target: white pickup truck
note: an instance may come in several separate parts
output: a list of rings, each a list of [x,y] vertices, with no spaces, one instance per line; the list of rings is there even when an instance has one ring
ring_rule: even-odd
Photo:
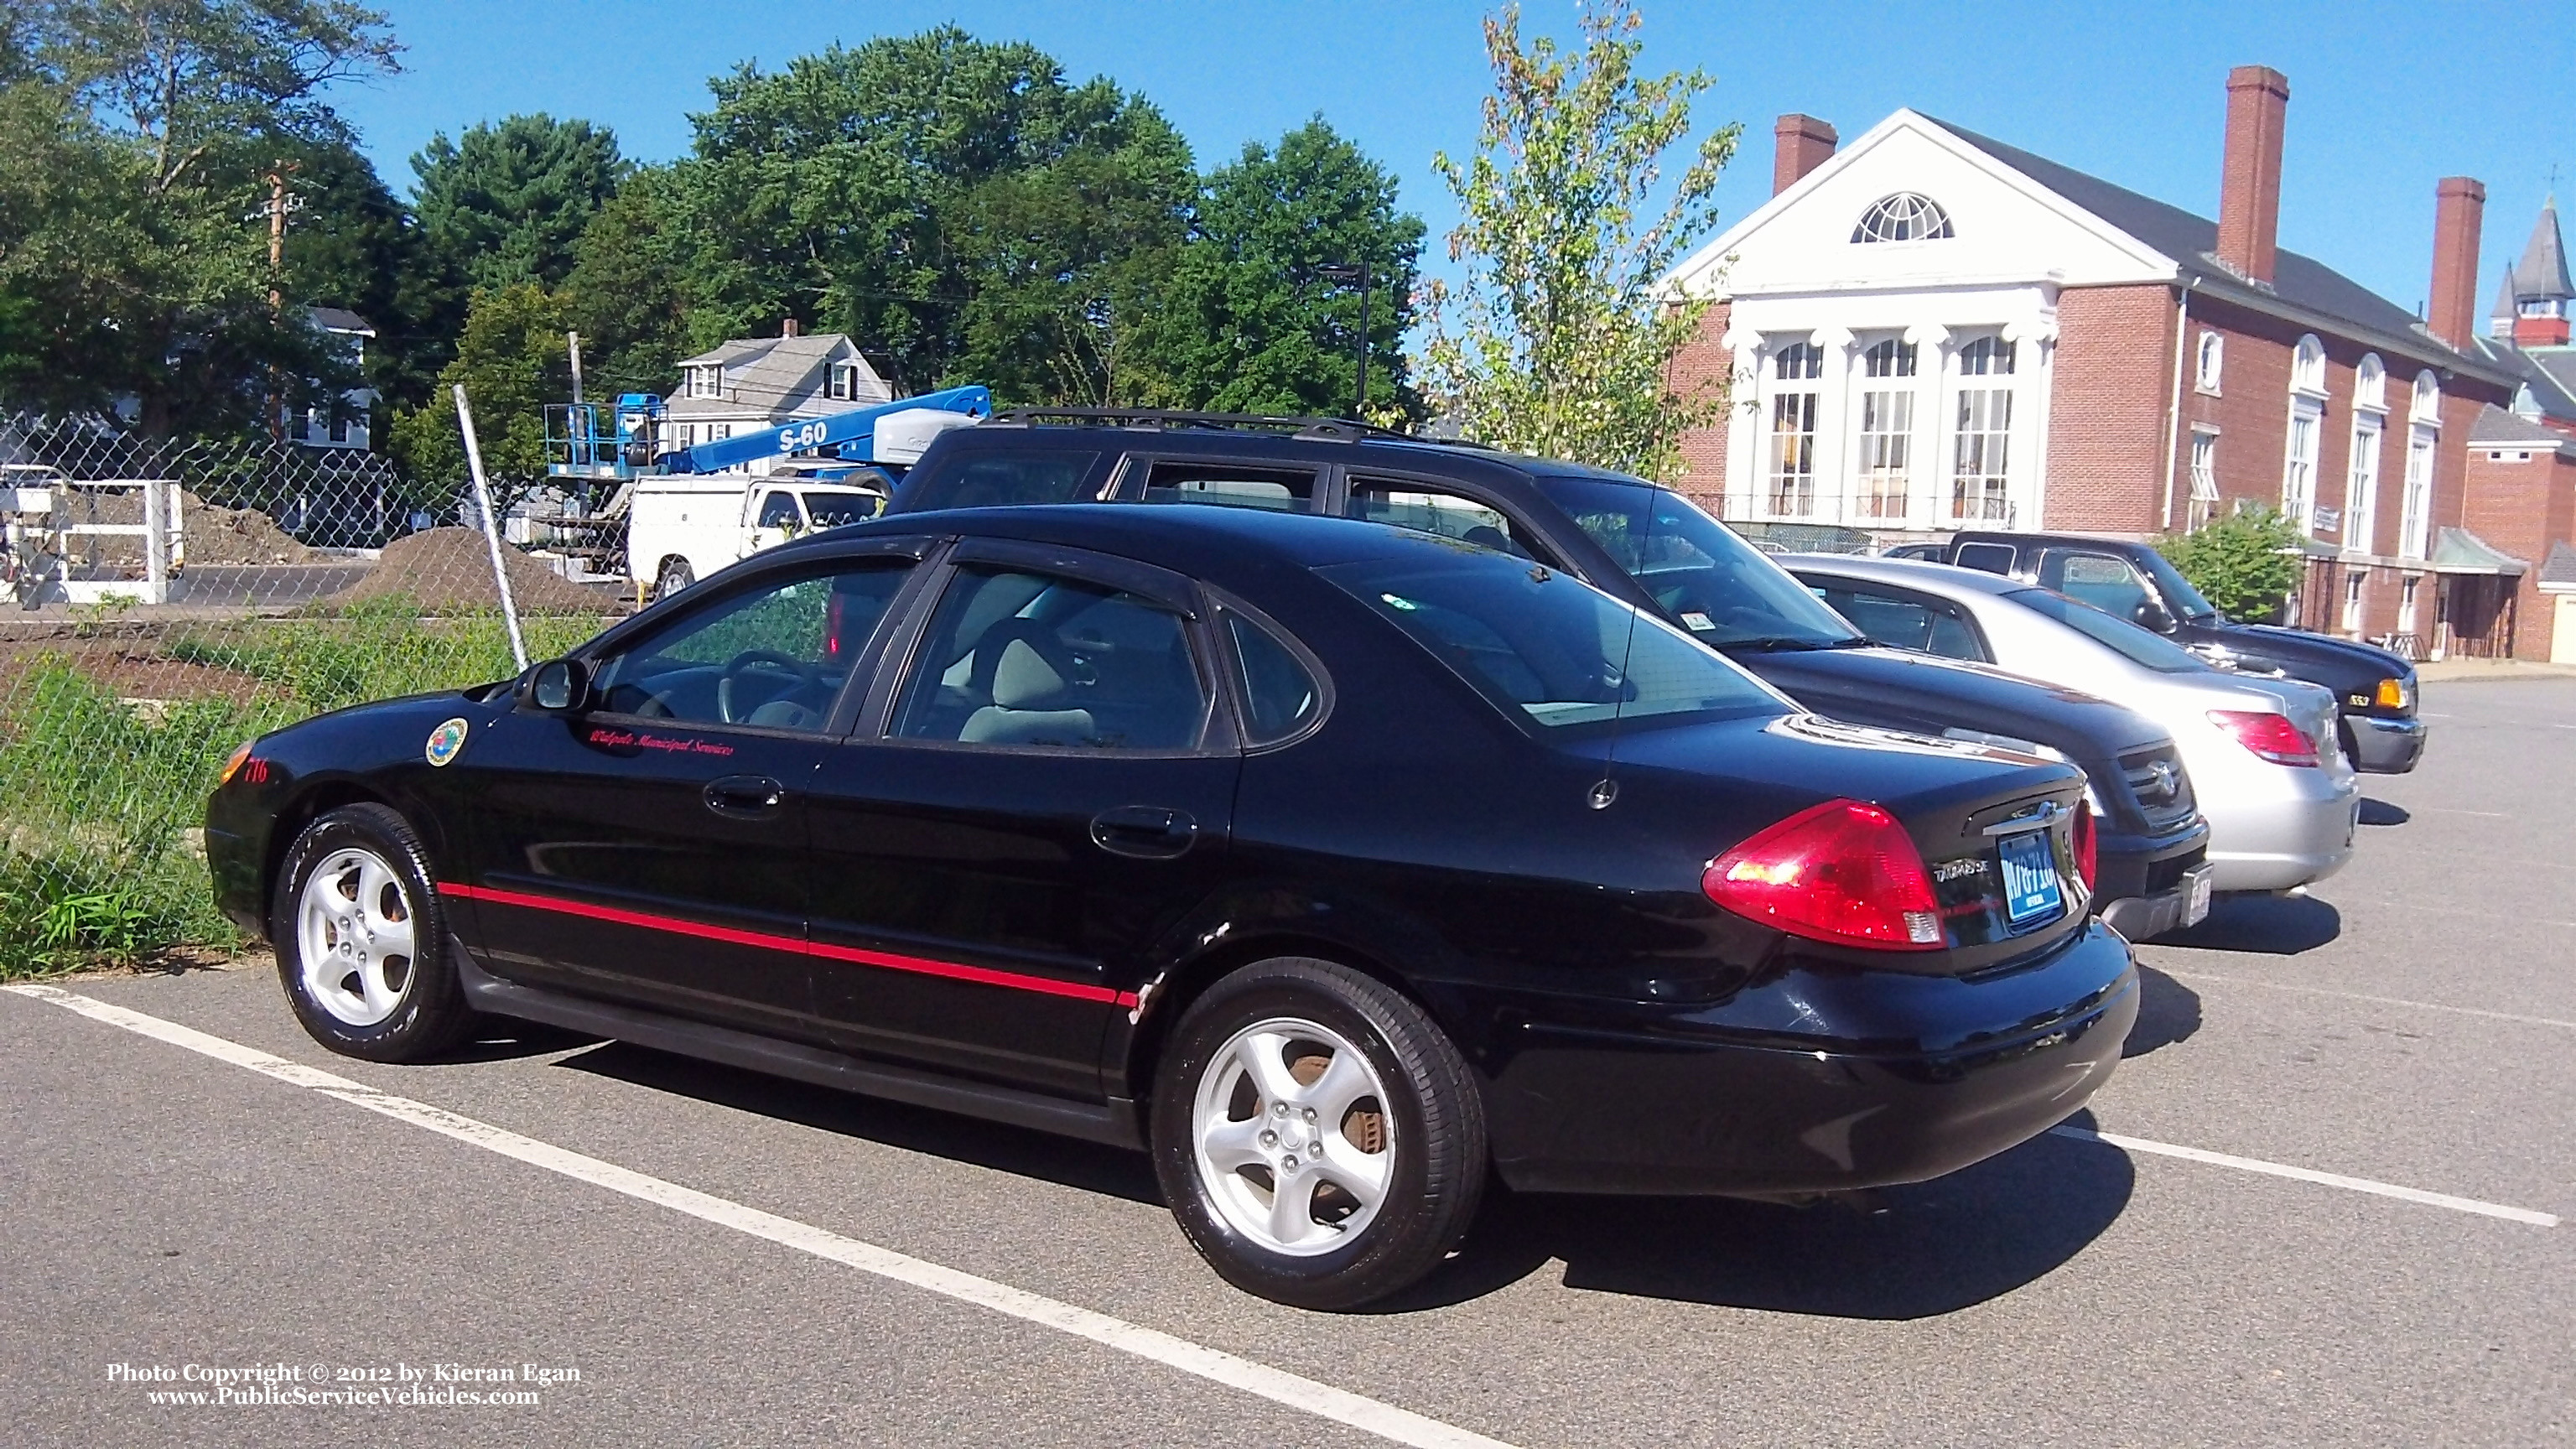
[[[652,598],[661,599],[750,554],[808,532],[870,519],[883,509],[888,495],[881,475],[864,469],[860,477],[826,481],[783,469],[760,477],[740,473],[678,474],[637,477],[629,502],[627,552],[634,579],[651,584]]]
[[[750,554],[808,532],[871,519],[883,510],[895,479],[942,432],[978,421],[974,415],[927,409],[905,409],[875,420],[873,466],[801,456],[766,460],[768,473],[734,471],[640,474],[633,479],[627,507],[627,556],[632,579],[650,585],[654,600],[666,597]],[[780,449],[803,442],[794,428],[780,431]]]

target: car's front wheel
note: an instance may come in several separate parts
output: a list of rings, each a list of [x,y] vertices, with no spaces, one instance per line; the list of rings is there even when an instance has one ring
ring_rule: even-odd
[[[337,1053],[378,1061],[409,1062],[436,1057],[464,1038],[474,1020],[448,954],[446,925],[418,837],[400,814],[380,804],[356,804],[324,813],[301,832],[283,863],[270,918],[282,983],[298,1020],[315,1039]]]
[[[1444,1033],[1407,998],[1375,979],[1339,964],[1304,957],[1259,962],[1223,979],[1192,1005],[1175,1029],[1157,1076],[1150,1123],[1156,1171],[1167,1200],[1196,1248],[1230,1283],[1268,1299],[1313,1309],[1349,1309],[1397,1292],[1430,1273],[1459,1242],[1475,1214],[1485,1177],[1487,1148],[1481,1099],[1462,1059]]]

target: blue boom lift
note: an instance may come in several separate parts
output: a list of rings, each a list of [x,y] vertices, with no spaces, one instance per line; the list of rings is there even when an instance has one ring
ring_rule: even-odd
[[[882,456],[877,446],[877,423],[891,415],[918,410],[956,413],[979,419],[991,415],[990,390],[979,385],[955,388],[697,444],[685,449],[662,449],[668,426],[667,404],[658,394],[623,394],[611,409],[589,403],[549,405],[545,417],[550,476],[569,479],[625,482],[640,476],[713,473],[769,458],[806,454],[875,468],[891,476],[890,466],[911,460]]]

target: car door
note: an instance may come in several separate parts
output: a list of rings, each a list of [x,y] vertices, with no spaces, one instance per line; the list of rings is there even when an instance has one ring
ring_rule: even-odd
[[[957,547],[902,642],[905,672],[881,675],[851,737],[830,749],[814,784],[813,943],[818,1002],[839,1046],[1097,1101],[1102,1031],[1133,1003],[1150,955],[1215,887],[1228,846],[1239,753],[1217,694],[1203,613],[1187,580],[1131,562],[1057,548],[971,538]]]
[[[1542,536],[1493,501],[1448,482],[1402,474],[1356,469],[1349,471],[1341,509],[1343,516],[1419,530],[1531,559],[1553,560]]]
[[[761,572],[606,641],[593,656],[592,708],[569,716],[517,710],[497,720],[474,750],[477,877],[463,887],[474,899],[492,969],[505,976],[781,1035],[817,1035],[806,956],[808,790],[850,705],[846,688],[925,546],[918,540],[879,540],[852,554]]]
[[[1285,512],[1317,512],[1325,469],[1317,465],[1278,460],[1196,456],[1178,458],[1131,454],[1116,489],[1120,498],[1151,503],[1197,503]]]
[[[2062,593],[2129,622],[2152,628],[2166,618],[2157,589],[2126,559],[2107,551],[2053,545],[2041,551],[2036,578],[2038,585]]]
[[[748,502],[743,555],[748,555],[777,545],[806,531],[807,522],[793,493],[786,488],[774,487],[759,491],[756,502]]]

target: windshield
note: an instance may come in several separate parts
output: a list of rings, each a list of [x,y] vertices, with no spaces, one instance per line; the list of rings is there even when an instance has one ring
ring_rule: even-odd
[[[2073,628],[2143,667],[2166,673],[2200,672],[2212,667],[2203,660],[2157,634],[2091,606],[2047,590],[2032,588],[2010,591],[2002,596]]]
[[[1501,553],[1463,547],[1434,559],[1415,556],[1330,567],[1319,572],[1392,622],[1508,714],[1528,723],[1554,728],[1652,716],[1780,714],[1791,706],[1735,666],[1657,618],[1613,599],[1569,575]]]
[[[1561,474],[1538,476],[1539,487],[1673,617],[1702,642],[1720,647],[1835,648],[1866,642],[1850,625],[1780,568],[1680,494],[1643,482]]]
[[[2152,548],[2143,549],[2144,566],[2157,582],[2167,598],[2179,611],[2179,617],[2185,619],[2215,618],[2219,612],[2161,553]]]
[[[806,491],[803,496],[807,512],[815,529],[833,528],[864,521],[876,516],[883,501],[874,495],[853,491],[818,491]]]

